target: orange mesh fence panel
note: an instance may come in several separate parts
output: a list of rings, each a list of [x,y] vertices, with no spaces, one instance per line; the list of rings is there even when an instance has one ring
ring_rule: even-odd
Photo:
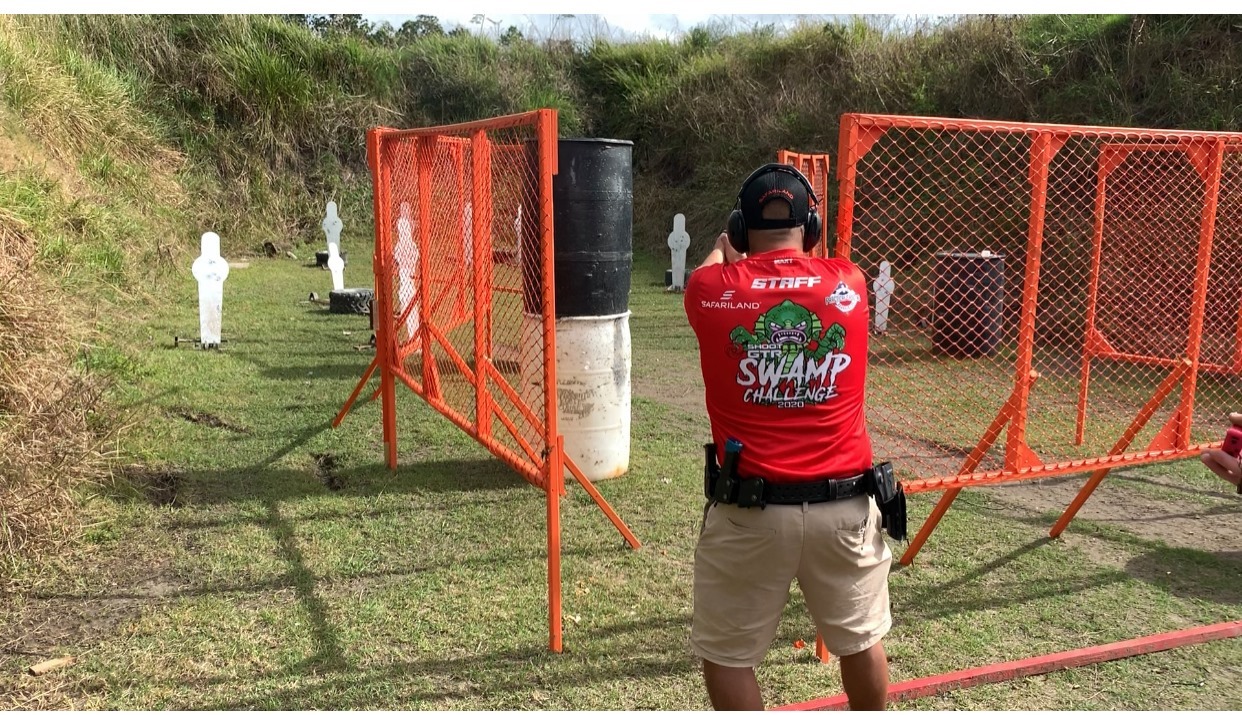
[[[843,116],[838,162],[839,194],[836,254],[851,257],[874,282],[886,262],[894,284],[883,331],[872,329],[868,415],[878,458],[893,459],[909,491],[949,490],[902,560],[909,561],[961,487],[1096,470],[1091,481],[1065,515],[1066,522],[1110,467],[1188,457],[1220,439],[1228,412],[1239,407],[1242,294],[1236,266],[1242,250],[1242,134],[1087,127],[857,114]]]
[[[376,233],[374,261],[376,356],[333,423],[338,426],[374,373],[380,372],[384,439],[389,468],[397,465],[396,383],[403,383],[547,495],[547,519],[550,649],[561,651],[560,510],[565,470],[569,470],[634,549],[639,542],[564,452],[557,426],[553,260],[552,179],[556,169],[556,113],[548,109],[478,122],[412,130],[375,129],[368,133],[368,154],[373,175]]]
[[[545,389],[548,351],[544,297],[544,236],[541,230],[541,201],[551,201],[540,194],[538,116],[528,115],[519,124],[510,119],[485,124],[385,133],[380,136],[380,161],[389,195],[380,215],[385,266],[377,263],[377,290],[388,295],[393,307],[394,375],[533,483],[543,487],[547,477],[546,455],[554,426],[549,422]]]
[[[825,256],[830,254],[828,239],[829,223],[827,219],[828,186],[830,167],[830,158],[828,154],[803,154],[785,150],[778,150],[777,162],[792,165],[806,176],[820,202],[818,212],[821,218],[821,236],[811,254],[817,256]]]

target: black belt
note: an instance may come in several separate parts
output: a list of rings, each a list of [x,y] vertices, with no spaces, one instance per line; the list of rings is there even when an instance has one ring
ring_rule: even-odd
[[[775,484],[767,482],[764,487],[764,499],[767,504],[793,504],[826,502],[851,498],[867,494],[864,475],[858,475],[850,478]]]
[[[866,474],[847,478],[788,483],[772,483],[764,479],[762,504],[786,504],[818,503],[852,498],[867,494]],[[706,488],[709,500],[719,476],[719,471],[714,471]],[[740,482],[745,483],[750,479],[742,478]]]

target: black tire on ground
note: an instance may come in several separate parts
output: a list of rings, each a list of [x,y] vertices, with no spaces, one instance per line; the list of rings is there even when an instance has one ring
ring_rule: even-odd
[[[317,251],[315,255],[316,257],[316,266],[326,269],[329,256],[328,251],[325,250],[321,251]],[[344,264],[348,265],[347,257],[348,253],[347,251],[342,251],[340,255]]]
[[[354,314],[365,315],[370,313],[370,306],[373,296],[372,288],[347,288],[342,290],[332,290],[329,295],[329,312],[340,314]]]

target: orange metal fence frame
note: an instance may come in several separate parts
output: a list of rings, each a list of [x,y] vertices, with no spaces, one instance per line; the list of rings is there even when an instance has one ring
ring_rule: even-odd
[[[557,166],[557,114],[550,109],[468,123],[407,130],[376,128],[367,132],[367,152],[373,180],[375,227],[374,267],[376,354],[332,424],[338,427],[374,374],[380,372],[380,387],[371,397],[381,399],[385,457],[390,470],[398,468],[396,383],[401,382],[545,494],[548,561],[549,649],[562,652],[560,499],[565,495],[564,475],[567,469],[634,549],[640,542],[565,452],[557,421],[552,182]]]
[[[811,153],[805,154],[783,149],[777,152],[777,162],[792,165],[806,176],[820,202],[817,209],[821,219],[821,235],[811,254],[817,256],[826,256],[831,254],[831,247],[828,242],[829,234],[829,224],[827,220],[828,186],[831,163],[830,155],[823,153]]]
[[[945,491],[900,560],[910,564],[963,488],[1085,472],[1092,474],[1050,532],[1057,537],[1111,469],[1190,457],[1219,444],[1220,425],[1242,389],[1242,282],[1234,278],[1242,252],[1242,134],[1096,127],[848,113],[841,118],[835,256],[850,258],[873,278],[881,261],[889,261],[897,286],[886,330],[871,339],[868,416],[878,450],[898,463],[908,492]],[[1092,430],[1085,424],[1089,404],[1094,406]]]

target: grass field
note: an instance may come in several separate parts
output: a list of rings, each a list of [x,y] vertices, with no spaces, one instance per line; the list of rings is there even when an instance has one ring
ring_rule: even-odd
[[[196,334],[195,289],[188,276],[158,290],[163,300],[134,305],[112,323],[117,347],[98,347],[91,359],[122,378],[118,398],[150,419],[124,435],[125,447],[152,465],[131,475],[143,488],[101,490],[86,507],[91,523],[80,546],[53,568],[31,572],[0,609],[0,705],[6,708],[233,709],[702,709],[708,705],[688,642],[693,551],[701,512],[699,447],[708,431],[698,396],[698,358],[677,297],[665,294],[657,264],[637,262],[632,300],[634,406],[631,474],[597,486],[645,544],[632,552],[580,489],[571,485],[564,507],[565,653],[547,653],[543,496],[410,394],[399,392],[400,469],[383,468],[378,404],[362,402],[336,431],[329,422],[370,359],[366,318],[329,315],[305,296],[331,287],[327,273],[292,260],[257,260],[232,272],[226,285],[223,351],[206,353],[172,346],[172,336]],[[1107,480],[1096,498],[1132,505],[1120,518],[1079,518],[1061,540],[1045,538],[1055,512],[1015,506],[995,490],[966,490],[914,565],[891,575],[895,627],[887,641],[894,681],[1242,617],[1242,539],[1200,550],[1128,527],[1145,520],[1141,504],[1159,500],[1193,519],[1242,525],[1242,502],[1195,465],[1174,465]],[[908,709],[1239,709],[1242,644],[1236,639],[964,691],[901,705]],[[839,693],[837,668],[820,666],[795,640],[814,641],[813,628],[796,589],[759,678],[769,706]],[[29,664],[64,653],[76,656],[77,664],[38,679],[23,674]],[[366,245],[350,246],[349,284],[370,284]],[[938,494],[913,497],[911,521],[921,524]]]

